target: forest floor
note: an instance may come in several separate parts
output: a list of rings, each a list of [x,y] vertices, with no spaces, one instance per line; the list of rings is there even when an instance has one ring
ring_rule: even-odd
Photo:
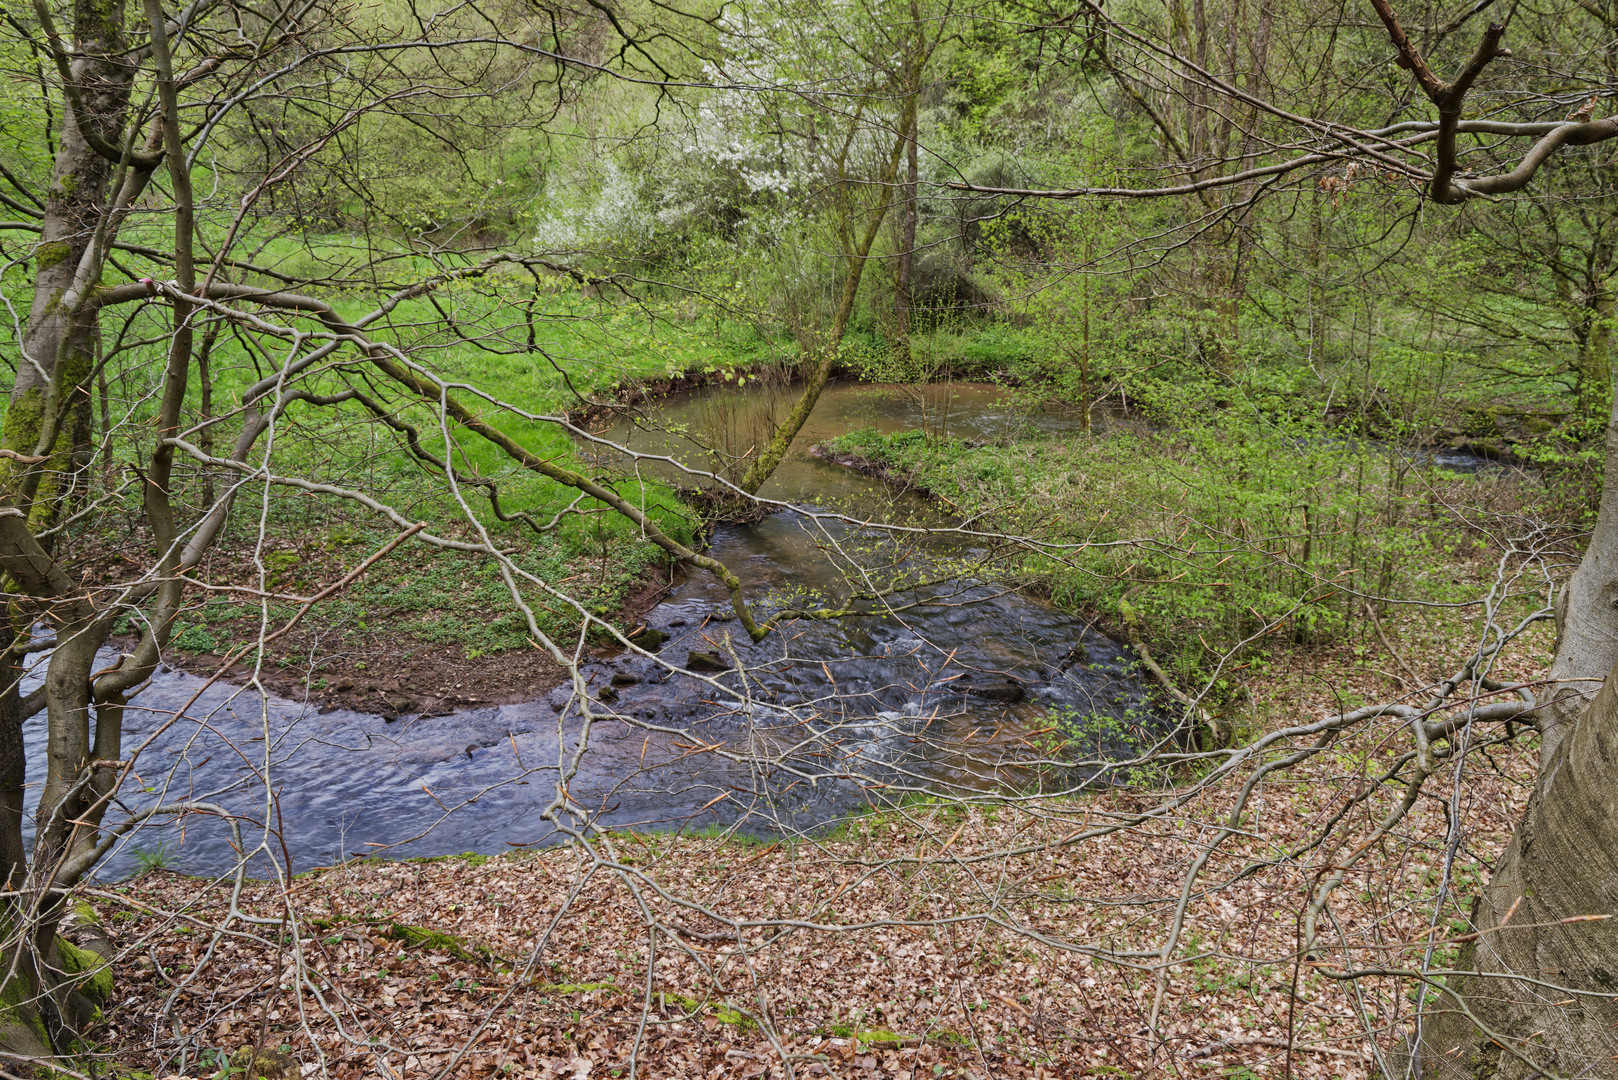
[[[1405,795],[1397,768],[1410,747],[1406,727],[1390,719],[1364,723],[1324,752],[1257,780],[1256,769],[1313,741],[1283,742],[1205,790],[1197,787],[1209,764],[1128,787],[1065,797],[912,804],[856,818],[830,832],[765,841],[740,835],[607,834],[575,847],[409,862],[358,861],[243,890],[159,871],[89,892],[120,947],[116,994],[93,1038],[122,1069],[160,1077],[215,1077],[241,1046],[285,1053],[303,1075],[415,1077],[786,1077],[994,1077],[1368,1077],[1405,1032],[1413,1010],[1411,980],[1329,978],[1333,967],[1445,965],[1469,904],[1519,818],[1538,759],[1530,737],[1476,747],[1438,772],[1395,831],[1379,836],[1376,823]],[[536,699],[561,675],[537,648],[512,647],[511,602],[486,567],[437,558],[428,566],[402,550],[269,656],[261,682],[281,695],[387,715]],[[1395,610],[1378,624],[1312,647],[1277,643],[1241,669],[1226,721],[1244,739],[1376,701],[1409,700],[1464,661],[1477,632],[1465,613]],[[238,596],[259,580],[247,546],[221,544],[206,581],[238,587],[237,603],[214,595],[187,616],[169,662],[206,675],[257,632]],[[266,564],[272,591],[309,596],[386,538],[326,528],[282,531]],[[650,563],[631,571],[603,556],[589,600],[627,631],[664,594],[668,571]],[[1506,681],[1540,679],[1549,663],[1552,628],[1541,623],[1508,647],[1491,674]],[[1296,948],[1306,908],[1342,865],[1347,877],[1331,894],[1321,948],[1306,961]],[[1479,551],[1448,563],[1457,587],[1486,587],[1494,556]],[[119,574],[111,551],[89,570],[111,585]],[[1238,790],[1256,780],[1239,820],[1231,821]]]
[[[230,887],[157,871],[91,894],[123,951],[105,1027],[91,1034],[122,1067],[158,1076],[213,1076],[223,1056],[245,1045],[286,1052],[304,1074],[553,1078],[643,1077],[785,1077],[784,1056],[799,1077],[1367,1077],[1410,1020],[1412,982],[1329,979],[1328,966],[1416,967],[1434,941],[1433,967],[1445,964],[1468,905],[1521,813],[1538,752],[1529,738],[1502,743],[1444,767],[1401,825],[1364,857],[1377,820],[1403,796],[1402,783],[1379,781],[1410,741],[1399,723],[1370,722],[1308,761],[1260,779],[1239,823],[1188,890],[1186,874],[1229,818],[1237,788],[1258,762],[1155,817],[1134,818],[1196,783],[1189,773],[1162,784],[1065,798],[912,805],[859,818],[832,833],[767,842],[741,837],[608,834],[580,847],[412,862],[354,861],[277,884],[248,882],[232,923]],[[1252,733],[1335,713],[1347,703],[1399,697],[1399,669],[1447,675],[1466,637],[1398,617],[1387,624],[1397,658],[1350,644],[1286,654],[1253,682]],[[1296,953],[1301,916],[1333,868],[1347,863],[1347,879],[1332,893],[1321,951],[1305,962]],[[1543,624],[1509,646],[1496,677],[1531,680],[1544,674],[1552,632]],[[1439,895],[1449,820],[1464,823],[1450,889]],[[1186,920],[1164,966],[1158,959],[1183,892]]]

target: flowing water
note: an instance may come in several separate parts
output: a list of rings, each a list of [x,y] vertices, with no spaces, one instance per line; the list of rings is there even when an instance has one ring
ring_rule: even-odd
[[[788,458],[760,495],[810,508],[773,514],[756,525],[719,527],[709,550],[741,577],[758,612],[835,602],[878,581],[906,583],[862,617],[792,620],[755,646],[730,616],[728,595],[713,578],[696,571],[645,619],[666,637],[659,654],[676,665],[720,668],[697,675],[671,674],[645,656],[627,653],[582,668],[593,721],[586,726],[570,686],[532,703],[397,719],[315,707],[219,685],[197,694],[202,680],[176,671],[161,671],[127,709],[126,752],[151,737],[120,797],[125,811],[180,800],[218,803],[234,812],[258,874],[270,857],[296,871],[362,854],[420,856],[553,843],[563,838],[556,825],[588,812],[596,826],[656,829],[733,824],[759,834],[824,827],[871,802],[919,791],[981,792],[998,786],[1065,785],[1095,774],[1095,768],[1030,768],[1030,759],[1048,755],[1057,718],[1074,738],[1064,753],[1102,759],[1164,733],[1126,651],[1075,617],[994,584],[992,544],[967,536],[888,535],[816,513],[831,510],[865,521],[943,523],[924,501],[807,453],[817,440],[863,426],[982,440],[1078,428],[1077,415],[1019,413],[993,387],[955,384],[926,392],[855,385],[830,386]],[[756,387],[695,393],[657,407],[658,431],[622,423],[602,435],[646,453],[676,453],[698,467],[717,468],[754,446],[763,418],[784,406],[776,392]],[[155,857],[191,873],[223,873],[238,861],[231,830],[219,819],[197,815],[135,831],[105,865],[101,876],[116,877]],[[560,770],[577,766],[566,792],[576,815],[552,813]],[[30,761],[43,761],[43,720],[28,725]],[[622,457],[598,444],[590,450],[604,463]]]

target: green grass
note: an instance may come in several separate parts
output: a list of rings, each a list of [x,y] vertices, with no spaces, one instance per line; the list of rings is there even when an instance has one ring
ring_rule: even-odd
[[[1064,606],[1116,615],[1125,594],[1155,635],[1174,637],[1175,662],[1185,672],[1276,613],[1304,604],[1292,621],[1301,637],[1327,638],[1353,617],[1351,593],[1331,586],[1340,580],[1379,596],[1399,585],[1432,600],[1447,596],[1444,575],[1414,577],[1452,522],[1428,508],[1400,509],[1407,496],[1387,456],[1345,446],[1317,420],[1332,399],[1317,376],[1285,358],[1258,326],[1239,372],[1130,382],[1131,399],[1181,429],[1170,439],[1130,433],[985,447],[856,432],[838,446],[883,461],[970,511],[991,511],[1002,524],[1074,542],[1158,538],[1164,545],[1088,550],[1061,566],[1032,559],[1022,570]],[[586,299],[569,278],[506,270],[402,303],[367,330],[446,382],[485,390],[496,402],[456,388],[459,400],[530,453],[592,475],[613,487],[677,540],[694,541],[699,522],[665,484],[612,474],[582,454],[561,427],[528,416],[555,415],[625,383],[691,371],[736,372],[796,354],[795,341],[744,314],[755,299],[736,289],[714,299],[637,284],[638,301]],[[315,618],[342,635],[365,634],[381,612],[420,642],[459,645],[469,656],[523,647],[528,634],[492,568],[459,556],[419,558],[399,552]],[[366,492],[440,531],[465,517],[440,474],[409,457],[360,404],[292,405],[273,436],[276,471]],[[1013,311],[1007,319],[957,320],[914,335],[911,363],[898,365],[871,317],[844,342],[844,363],[872,378],[1003,375],[1024,384],[1026,398],[1075,393],[1059,327]],[[497,521],[481,488],[462,486],[476,520],[525,568],[600,612],[610,611],[661,562],[630,522],[589,499],[547,533]],[[388,540],[396,527],[353,503],[274,490],[264,507],[256,488],[241,497],[225,543],[250,544],[264,515],[274,542],[265,560],[271,586],[305,591],[331,580],[308,565],[311,544],[353,563]],[[428,453],[450,456],[462,475],[495,481],[504,507],[544,523],[573,505],[577,492],[518,466],[498,448],[464,430],[441,430],[435,409],[363,373],[362,365],[314,371],[303,384],[319,394],[361,385],[420,433]],[[351,320],[374,309],[380,298],[443,267],[403,246],[333,234],[264,238],[253,258],[285,274],[342,282],[319,292]],[[108,339],[147,343],[111,359],[107,372],[117,460],[141,460],[148,452],[167,308],[131,306],[106,315]],[[1484,384],[1466,381],[1471,361],[1387,346],[1366,364],[1359,391],[1410,404],[1392,423],[1399,431],[1436,423],[1437,394],[1420,397],[1438,369],[1446,392],[1474,407]],[[227,333],[213,346],[213,412],[221,413],[284,358],[281,345],[256,353]],[[222,645],[221,624],[236,617],[212,603],[178,627],[178,647],[207,653]],[[577,622],[575,613],[530,589],[543,631],[565,635]],[[204,501],[202,475],[182,457],[175,493],[197,513]],[[21,311],[32,281],[22,266],[0,277],[0,287]],[[1120,373],[1138,362],[1119,324],[1107,329]],[[149,222],[126,229],[126,240],[161,246],[163,226]],[[194,377],[187,396],[187,425],[200,418],[201,389]],[[1544,386],[1507,387],[1509,398],[1540,399]],[[380,247],[379,280],[355,276]],[[443,600],[449,590],[480,617],[470,619]],[[132,493],[117,510],[131,520],[141,511]],[[221,453],[237,422],[231,419],[214,439]],[[1142,325],[1153,341],[1167,342],[1162,325]],[[132,257],[131,272],[167,273]],[[16,344],[0,345],[15,365]]]
[[[1192,676],[1238,642],[1278,620],[1295,642],[1325,641],[1363,617],[1364,594],[1436,601],[1468,599],[1474,586],[1438,569],[1477,559],[1489,549],[1489,537],[1474,527],[1486,502],[1515,507],[1527,491],[1509,480],[1458,477],[1410,465],[1387,446],[1344,438],[1310,425],[1221,414],[1155,432],[1120,426],[1088,436],[1038,437],[982,446],[910,432],[886,435],[865,429],[832,441],[835,450],[867,458],[945,498],[963,515],[983,514],[999,528],[1078,546],[1056,557],[1028,556],[1017,568],[1022,580],[1065,607],[1102,615],[1121,628],[1126,607],[1135,614],[1166,666]],[[1244,660],[1263,662],[1262,641]]]
[[[556,416],[625,384],[695,371],[735,373],[791,352],[787,343],[733,317],[711,318],[681,296],[651,292],[638,303],[585,299],[570,281],[504,273],[402,303],[367,331],[448,384],[460,402],[529,452],[602,481],[645,510],[658,527],[681,542],[695,543],[699,521],[665,484],[616,475],[580,453],[565,429],[532,416]],[[565,590],[598,616],[616,610],[627,593],[667,560],[632,523],[578,492],[522,467],[481,437],[453,426],[444,432],[436,410],[356,367],[314,370],[299,385],[320,395],[358,386],[419,432],[427,453],[452,459],[461,477],[495,481],[503,510],[552,526],[540,534],[521,522],[499,522],[482,487],[463,483],[461,493],[477,520],[522,569]],[[527,646],[528,628],[491,563],[483,558],[406,546],[311,618],[342,636],[365,635],[383,612],[393,629],[422,642],[460,646],[469,657]],[[276,472],[367,493],[439,532],[477,539],[441,473],[417,461],[357,402],[329,406],[294,403],[276,423],[272,462]],[[294,492],[250,485],[240,496],[219,550],[245,565],[264,518],[270,549],[261,553],[271,590],[309,593],[386,542],[398,528],[355,502]],[[156,305],[108,313],[124,340],[146,343],[112,357],[105,371],[117,460],[141,460],[149,451],[167,309]],[[254,258],[285,273],[313,277],[344,273],[358,264],[359,246],[332,236],[271,239]],[[218,335],[210,357],[213,414],[228,413],[247,387],[270,374],[285,353],[254,353],[229,333]],[[220,651],[247,615],[240,604],[210,600],[181,618],[174,646],[199,653]],[[359,319],[393,288],[435,271],[430,261],[402,254],[384,267],[394,281],[321,293],[348,319]],[[195,520],[208,498],[201,470],[181,454],[174,489],[184,520]],[[543,631],[565,636],[577,626],[577,612],[529,586],[526,591]],[[89,550],[130,545],[111,521],[139,516],[138,496],[131,489],[98,534],[85,535]],[[25,308],[31,279],[16,267],[0,281],[11,302]],[[201,385],[194,369],[182,424],[190,426],[202,417]],[[213,452],[224,453],[240,423],[232,417],[218,427]],[[128,230],[130,241],[162,243],[159,229]],[[214,476],[211,487],[216,497],[228,476]],[[15,342],[0,347],[15,364]]]

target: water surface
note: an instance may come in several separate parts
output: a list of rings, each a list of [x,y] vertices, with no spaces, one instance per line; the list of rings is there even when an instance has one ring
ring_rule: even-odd
[[[162,670],[127,709],[126,749],[161,730],[120,795],[125,810],[178,801],[214,801],[237,816],[257,874],[273,859],[297,871],[363,854],[421,856],[556,843],[581,826],[653,829],[732,825],[763,834],[822,828],[873,802],[921,791],[966,793],[1079,784],[1096,770],[1027,767],[1050,752],[1056,720],[1081,736],[1065,755],[1109,755],[1166,731],[1135,676],[1130,654],[1074,616],[995,584],[992,547],[971,538],[886,534],[814,514],[828,508],[867,521],[941,521],[922,501],[806,453],[812,443],[863,426],[985,440],[1078,428],[1072,413],[1024,414],[992,386],[957,384],[925,390],[833,384],[762,495],[806,507],[715,531],[710,552],[739,574],[758,612],[844,601],[852,589],[909,583],[853,618],[789,620],[761,644],[753,644],[730,617],[727,593],[711,576],[697,572],[645,618],[668,637],[659,656],[681,668],[705,652],[730,671],[672,675],[649,657],[630,653],[582,667],[583,693],[567,685],[536,702],[396,719],[308,705],[220,684],[197,694],[201,679]],[[645,452],[674,454],[708,469],[745,455],[770,410],[783,408],[789,394],[719,389],[674,399],[655,410],[659,431],[623,422],[603,434]],[[240,857],[223,821],[199,815],[138,830],[105,866],[101,876],[116,877],[155,857],[191,873],[223,873]],[[30,761],[43,761],[43,721],[28,724]],[[597,462],[612,466],[614,454],[596,446]],[[556,780],[567,771],[566,814]]]

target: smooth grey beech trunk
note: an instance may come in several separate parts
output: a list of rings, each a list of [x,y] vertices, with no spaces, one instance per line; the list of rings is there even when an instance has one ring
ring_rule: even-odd
[[[1431,1080],[1516,1080],[1535,1076],[1618,1077],[1618,892],[1618,480],[1618,404],[1606,431],[1605,481],[1596,524],[1586,553],[1557,604],[1559,634],[1551,678],[1559,681],[1537,718],[1542,734],[1542,764],[1536,789],[1505,853],[1474,906],[1471,920],[1480,937],[1457,958],[1455,975],[1430,997],[1414,1055],[1400,1056],[1401,1073]]]
[[[1536,721],[1542,733],[1542,768],[1547,770],[1559,746],[1618,657],[1618,394],[1615,398],[1605,434],[1604,483],[1595,526],[1584,558],[1557,600],[1557,647],[1549,678],[1554,681]]]
[[[1472,923],[1481,936],[1460,954],[1454,969],[1476,973],[1453,977],[1424,1014],[1419,1052],[1409,1072],[1430,1080],[1514,1080],[1536,1076],[1603,1077],[1618,1075],[1618,939],[1618,888],[1618,682],[1611,673],[1596,699],[1560,740],[1505,855],[1473,909]]]

